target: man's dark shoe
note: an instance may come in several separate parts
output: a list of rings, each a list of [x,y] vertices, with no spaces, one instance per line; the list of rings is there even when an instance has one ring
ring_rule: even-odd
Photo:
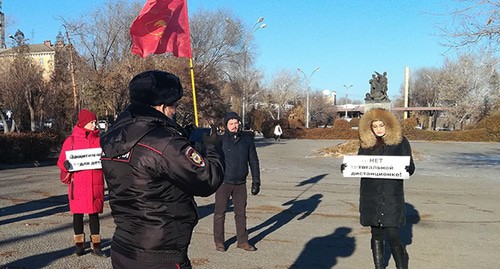
[[[245,244],[239,244],[238,243],[237,248],[243,249],[247,251],[256,251],[257,249],[253,246],[248,243],[243,243]]]
[[[223,244],[216,244],[216,250],[220,252],[225,252],[226,250]]]

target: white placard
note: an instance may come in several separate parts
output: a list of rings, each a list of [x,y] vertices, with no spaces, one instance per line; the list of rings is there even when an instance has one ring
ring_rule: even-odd
[[[354,177],[377,178],[405,179],[409,179],[409,173],[406,171],[405,166],[409,166],[410,162],[410,156],[389,156],[367,155],[359,155],[357,156],[344,156],[343,162],[347,165],[343,172],[343,177]]]
[[[101,148],[89,148],[91,149],[86,149],[72,150],[66,151],[66,158],[70,163],[70,172],[84,170],[98,169],[102,169],[101,164],[101,159],[100,161],[102,150]]]

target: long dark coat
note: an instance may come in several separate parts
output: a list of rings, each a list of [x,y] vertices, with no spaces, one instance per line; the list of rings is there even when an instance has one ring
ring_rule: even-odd
[[[359,206],[360,216],[360,223],[365,226],[400,227],[405,226],[405,210],[404,181],[399,179],[361,178],[360,191],[360,202]],[[360,147],[358,151],[358,155],[374,155],[397,156],[410,156],[410,163],[409,172],[411,176],[414,173],[415,167],[413,160],[409,141],[402,135],[399,123],[392,113],[388,111],[380,109],[374,109],[365,114],[360,121]],[[384,122],[386,127],[386,135],[382,138],[377,139],[371,129],[371,123],[376,120],[380,120]]]

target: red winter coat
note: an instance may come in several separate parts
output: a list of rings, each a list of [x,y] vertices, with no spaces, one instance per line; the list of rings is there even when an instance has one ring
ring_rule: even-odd
[[[68,197],[71,213],[76,214],[84,214],[103,213],[104,194],[104,184],[103,173],[101,169],[94,169],[92,170],[83,170],[70,173],[71,180],[68,186]],[[90,132],[78,126],[75,126],[71,135],[64,141],[57,164],[61,172],[61,182],[69,174],[68,170],[63,166],[66,159],[66,151],[71,150],[94,148],[100,148],[99,131],[97,130]]]

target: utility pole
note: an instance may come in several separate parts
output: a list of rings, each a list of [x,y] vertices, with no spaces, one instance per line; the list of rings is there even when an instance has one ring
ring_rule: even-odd
[[[65,27],[66,31],[66,36],[68,40],[69,51],[70,59],[70,73],[71,77],[73,94],[74,98],[74,107],[75,115],[79,114],[78,113],[78,95],[76,87],[75,74],[74,62],[73,53],[73,47],[71,43],[69,35],[67,29],[65,25],[62,25]]]

